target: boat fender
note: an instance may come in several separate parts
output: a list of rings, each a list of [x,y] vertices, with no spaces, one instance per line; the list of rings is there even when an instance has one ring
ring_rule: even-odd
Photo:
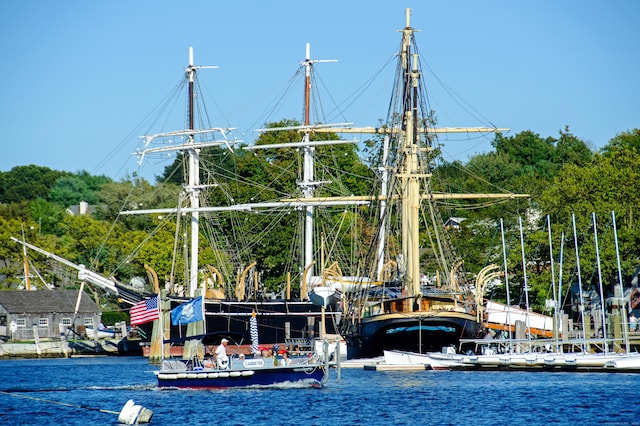
[[[119,415],[118,420],[120,423],[130,425],[134,424],[138,424],[149,423],[153,415],[153,411],[139,405],[135,405],[134,401],[130,399],[123,407]]]

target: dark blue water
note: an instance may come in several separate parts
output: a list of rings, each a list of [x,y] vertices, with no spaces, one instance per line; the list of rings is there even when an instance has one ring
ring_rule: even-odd
[[[503,424],[640,425],[640,410],[637,403],[640,375],[609,373],[491,372],[378,372],[359,369],[343,369],[341,381],[336,381],[336,372],[332,369],[330,380],[324,389],[286,389],[160,390],[155,387],[154,368],[142,357],[122,358],[113,357],[35,360],[0,360],[0,425],[117,425],[118,415],[98,410],[119,412],[128,399],[155,412],[150,425],[186,424],[191,425],[343,425],[488,425]]]

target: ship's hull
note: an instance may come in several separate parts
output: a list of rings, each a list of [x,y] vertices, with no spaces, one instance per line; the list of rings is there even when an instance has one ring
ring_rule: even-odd
[[[460,339],[472,339],[478,336],[481,326],[473,316],[464,313],[445,311],[419,311],[376,315],[362,319],[350,332],[344,336],[347,343],[347,359],[369,358],[382,356],[385,350],[396,350],[420,353],[433,352],[440,352],[443,347],[453,346],[460,350]]]

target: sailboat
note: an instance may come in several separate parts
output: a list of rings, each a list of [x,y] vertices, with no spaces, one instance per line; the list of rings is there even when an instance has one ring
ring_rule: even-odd
[[[451,346],[458,348],[461,340],[478,338],[482,328],[471,286],[465,283],[461,269],[463,262],[453,254],[436,204],[437,200],[456,198],[516,198],[519,194],[454,194],[436,193],[431,185],[432,142],[438,133],[473,132],[503,132],[509,129],[485,128],[433,128],[430,120],[431,112],[427,110],[418,50],[415,44],[415,30],[410,23],[411,9],[406,9],[406,24],[402,31],[402,42],[398,57],[396,83],[386,124],[369,131],[382,136],[382,163],[379,192],[370,198],[372,205],[377,205],[377,228],[371,252],[362,259],[360,270],[367,271],[368,280],[360,289],[345,294],[345,310],[340,329],[347,343],[347,358],[369,358],[383,355],[383,350],[397,350],[419,353],[438,351]],[[439,266],[435,282],[428,282],[420,257],[423,252],[422,242],[428,238],[431,242]],[[365,128],[352,131],[365,132]]]
[[[481,340],[475,342],[482,347],[481,354],[442,353],[436,352],[421,354],[384,350],[385,363],[392,365],[427,365],[436,370],[524,370],[589,372],[593,371],[616,372],[632,372],[636,373],[640,371],[640,355],[629,350],[624,294],[618,249],[615,213],[611,211],[612,223],[618,268],[618,282],[615,288],[615,296],[612,300],[612,325],[616,318],[622,318],[624,338],[603,332],[602,337],[583,336],[576,338],[569,337],[568,329],[561,325],[562,317],[557,300],[562,293],[562,247],[561,245],[560,279],[556,290],[551,243],[550,248],[554,294],[555,317],[560,325],[552,327],[555,337],[550,339],[552,333],[544,333],[544,327],[539,326],[542,316],[515,308],[508,303],[496,317],[494,313],[494,323],[507,325],[508,338]],[[511,339],[511,331],[515,325],[516,321],[520,321],[531,336],[525,339]],[[596,263],[599,263],[599,253],[595,213],[592,213],[593,233],[596,246]],[[503,224],[501,219],[501,228],[506,270],[506,257]],[[577,254],[577,241],[575,229],[575,218],[572,214],[572,221]],[[550,216],[547,216],[549,238],[551,242]],[[492,302],[487,302],[487,312],[496,309],[489,306]],[[521,243],[522,245],[522,222],[520,218]],[[580,283],[580,273],[578,267],[577,274]],[[622,315],[616,315],[616,310],[620,310]],[[604,298],[600,298],[600,303],[604,303]],[[602,321],[606,322],[607,318],[602,317]],[[539,338],[531,339],[534,334]],[[617,344],[618,350],[612,350]],[[584,314],[582,306],[579,311]],[[564,244],[564,233],[561,240]],[[575,261],[579,264],[578,255]],[[523,264],[525,263],[523,250]],[[551,318],[547,318],[547,324]]]

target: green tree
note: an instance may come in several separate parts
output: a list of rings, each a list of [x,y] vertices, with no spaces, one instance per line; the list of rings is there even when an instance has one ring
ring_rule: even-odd
[[[47,199],[51,189],[59,178],[70,175],[70,173],[56,171],[46,167],[31,165],[26,166],[16,166],[8,172],[4,172],[0,174],[0,203],[7,203],[34,200],[38,198]]]
[[[628,278],[640,262],[640,254],[637,247],[640,247],[639,228],[636,212],[640,197],[636,190],[640,184],[640,174],[637,169],[640,159],[640,153],[626,147],[618,147],[607,151],[607,155],[595,155],[592,162],[584,167],[571,165],[564,168],[558,175],[551,186],[544,191],[540,199],[542,210],[548,212],[555,223],[570,223],[571,215],[575,216],[578,237],[586,260],[581,262],[584,276],[590,277],[590,281],[595,280],[595,244],[592,226],[592,214],[595,213],[600,238],[599,249],[601,255],[603,280],[609,285],[615,282],[617,273],[611,226],[611,212],[615,211],[618,230],[620,253],[624,275]]]
[[[611,154],[620,149],[626,149],[631,151],[640,152],[640,129],[635,129],[619,133],[613,138],[601,149],[602,154],[606,156]]]
[[[52,203],[40,198],[32,201],[29,204],[30,217],[38,226],[39,231],[46,234],[51,233],[56,233],[60,230],[57,229],[58,224],[64,219],[67,214],[65,206]]]
[[[49,196],[50,202],[58,203],[67,207],[72,205],[76,205],[83,201],[93,205],[99,201],[98,192],[106,183],[111,182],[111,179],[105,176],[93,176],[84,170],[75,175],[69,176],[64,176],[59,178],[51,189]]]
[[[568,128],[565,128],[565,130],[560,132],[560,136],[556,143],[555,153],[553,159],[554,163],[560,166],[571,164],[581,167],[588,165],[593,157],[593,153],[586,143],[582,141],[570,133]]]

